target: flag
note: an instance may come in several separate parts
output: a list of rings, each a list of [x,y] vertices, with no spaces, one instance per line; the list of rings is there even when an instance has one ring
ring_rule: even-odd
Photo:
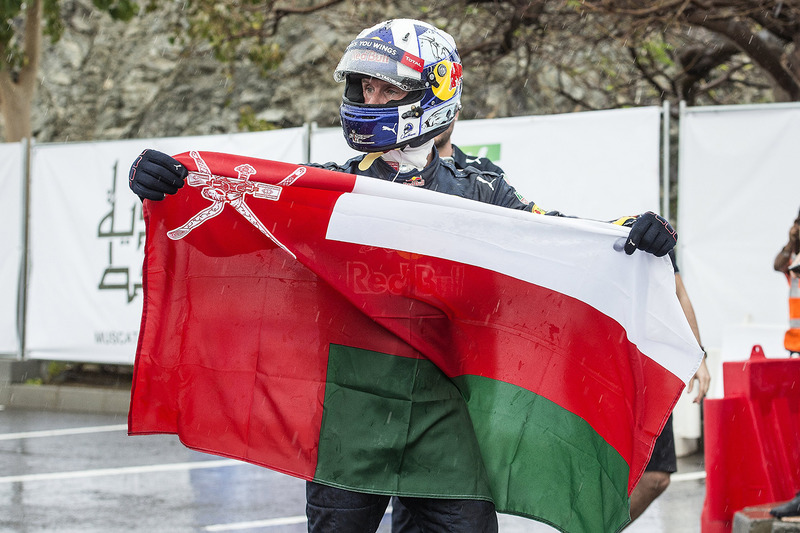
[[[471,498],[493,501],[498,511],[529,517],[571,532],[613,532],[629,521],[629,494],[643,472],[655,440],[684,387],[702,361],[702,354],[679,307],[670,260],[638,252],[629,257],[619,250],[629,230],[612,224],[531,214],[417,188],[316,168],[208,152],[191,152],[177,157],[190,171],[186,186],[163,202],[145,202],[147,237],[143,273],[144,303],[129,416],[129,434],[174,433],[190,448],[254,463],[307,480],[356,491],[420,497]]]

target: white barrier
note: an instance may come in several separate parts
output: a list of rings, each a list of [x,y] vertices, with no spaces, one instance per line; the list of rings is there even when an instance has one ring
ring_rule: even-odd
[[[141,291],[144,228],[140,202],[130,191],[127,183],[129,167],[143,148],[153,148],[173,154],[194,149],[236,153],[280,160],[298,160],[303,157],[304,135],[302,128],[288,130],[232,135],[36,146],[33,156],[31,206],[31,273],[29,281],[26,348],[28,358],[123,364],[132,364],[137,343],[142,302]]]
[[[31,273],[29,281],[26,347],[27,358],[131,364],[137,340],[141,306],[142,222],[140,204],[127,188],[128,167],[144,146],[172,153],[194,149],[219,151],[286,161],[342,162],[356,153],[347,147],[340,128],[314,129],[309,142],[302,127],[290,130],[221,136],[47,145],[35,146],[32,168],[31,239]],[[472,154],[484,153],[504,167],[509,178],[521,192],[544,207],[589,218],[608,219],[658,208],[660,109],[653,107],[549,116],[459,122],[452,139]]]
[[[18,293],[23,246],[23,183],[24,179],[23,164],[23,145],[19,143],[0,144],[0,219],[2,230],[0,234],[0,296],[0,355],[19,357],[20,350],[17,329],[17,315]]]
[[[542,116],[458,121],[451,140],[469,154],[485,156],[503,168],[509,181],[530,200],[549,210],[558,210],[566,214],[602,220],[611,220],[623,215],[638,214],[648,210],[659,211],[660,186],[659,182],[661,109],[657,107],[599,111]],[[341,162],[359,154],[347,146],[340,127],[314,130],[311,145],[311,161],[321,163],[329,161]]]
[[[772,270],[775,256],[788,239],[788,232],[800,207],[800,104],[682,108],[680,119],[679,227],[678,258],[681,272],[694,306],[705,346],[712,354],[713,398],[722,394],[721,361],[748,359],[753,344],[762,344],[768,357],[784,357],[782,338],[788,324],[787,283],[783,275]]]
[[[340,128],[310,129],[299,128],[269,132],[216,136],[34,146],[31,200],[30,268],[26,346],[26,358],[131,364],[137,340],[141,306],[142,225],[140,204],[127,188],[127,168],[144,146],[175,153],[193,149],[219,151],[292,162],[342,162],[358,153],[347,147]],[[763,344],[767,356],[785,356],[781,338],[788,322],[786,281],[771,269],[774,256],[786,241],[788,230],[800,207],[800,153],[795,148],[800,140],[800,103],[680,109],[678,260],[710,357],[713,397],[721,396],[721,361],[747,358],[752,344]],[[590,218],[605,219],[659,209],[660,108],[647,108],[458,122],[452,140],[473,155],[486,155],[504,168],[509,179],[525,196],[546,208]],[[0,355],[17,354],[17,294],[22,245],[22,148],[14,144],[0,146],[0,211],[3,215],[0,262]],[[699,411],[684,394],[674,416],[677,441],[699,437]]]
[[[623,215],[638,214],[648,210],[659,211],[660,123],[660,107],[644,107],[640,108],[487,120],[461,121],[456,124],[452,139],[459,146],[472,154],[485,153],[504,170],[510,182],[530,200],[549,210],[558,210],[566,214],[601,220],[611,220]]]

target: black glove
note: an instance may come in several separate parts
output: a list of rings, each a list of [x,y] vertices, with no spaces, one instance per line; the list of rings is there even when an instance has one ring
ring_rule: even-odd
[[[174,194],[183,186],[189,171],[177,160],[161,152],[146,148],[134,162],[129,173],[129,186],[133,192],[139,196],[142,200],[146,198],[152,200],[163,200],[166,194]]]
[[[629,236],[624,248],[625,253],[629,255],[633,253],[636,249],[651,253],[657,257],[661,257],[667,254],[675,245],[677,241],[677,233],[665,219],[655,213],[648,211],[637,218],[631,228]]]

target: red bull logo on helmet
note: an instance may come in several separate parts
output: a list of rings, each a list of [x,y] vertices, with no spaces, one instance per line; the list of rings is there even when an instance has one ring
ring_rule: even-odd
[[[457,89],[462,84],[462,65],[448,60],[443,60],[436,65],[433,70],[436,83],[434,85],[433,92],[436,97],[443,101],[448,100],[453,97]]]

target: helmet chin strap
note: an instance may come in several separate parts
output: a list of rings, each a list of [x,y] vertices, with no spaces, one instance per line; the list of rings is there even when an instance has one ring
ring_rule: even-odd
[[[359,170],[364,171],[368,170],[372,165],[376,159],[380,158],[385,152],[371,152],[366,154],[364,158],[359,162],[358,166]]]
[[[435,140],[432,139],[416,147],[407,146],[401,149],[397,149],[391,150],[382,154],[384,160],[398,163],[400,172],[406,172],[414,169],[421,170],[427,165],[429,156]]]

